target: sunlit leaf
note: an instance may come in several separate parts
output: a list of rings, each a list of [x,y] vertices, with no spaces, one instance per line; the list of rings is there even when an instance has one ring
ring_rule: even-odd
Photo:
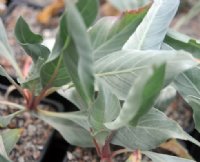
[[[52,126],[63,136],[65,140],[69,142],[70,144],[83,147],[92,147],[93,145],[91,136],[89,132],[89,125],[88,125],[86,112],[78,112],[64,113],[60,113],[50,112],[42,110],[39,109],[38,112],[37,116],[44,121]]]
[[[162,143],[169,139],[173,138],[190,141],[199,146],[200,146],[200,143],[192,137],[187,134],[176,122],[168,118],[165,114],[160,111],[156,109],[151,109],[148,113],[141,118],[138,123],[137,126],[129,125],[120,129],[116,131],[115,135],[113,138],[112,143],[132,150],[139,149],[143,150],[144,151],[156,148],[158,146]]]
[[[93,26],[89,29],[89,32],[92,44],[93,49],[94,59],[97,60],[115,51],[117,51],[121,49],[124,44],[140,23],[146,14],[147,8],[144,8],[138,11],[125,12],[124,14],[119,17],[105,17],[101,19]]]
[[[186,102],[188,102],[192,107],[194,112],[195,126],[200,132],[200,125],[199,121],[200,117],[199,115],[200,107],[198,106],[198,102],[197,102],[200,98],[200,77],[199,79],[200,71],[199,66],[196,67],[185,72],[178,76],[174,82],[174,85],[178,92],[182,95]]]
[[[106,127],[112,130],[118,129],[129,124],[130,122],[134,125],[136,125],[139,119],[145,114],[153,107],[154,103],[157,98],[159,94],[161,89],[162,89],[165,75],[165,64],[158,67],[157,66],[154,70],[150,70],[144,73],[137,78],[134,83],[128,94],[127,98],[117,118],[113,121],[105,124]]]
[[[177,11],[179,4],[179,0],[155,0],[152,5],[147,14],[140,25],[138,26],[136,30],[130,37],[126,43],[124,44],[123,49],[139,49],[143,50],[156,49],[160,49],[166,34],[169,26]]]
[[[153,162],[194,162],[196,161],[192,160],[181,158],[175,156],[171,156],[162,154],[154,153],[155,152],[144,151],[146,152],[141,152],[150,158]]]
[[[67,52],[64,56],[64,61],[66,65],[69,74],[76,88],[80,95],[85,101],[88,105],[91,105],[94,96],[94,86],[93,57],[92,48],[88,33],[85,25],[78,10],[73,3],[67,3],[67,20],[68,30],[71,40],[70,38],[71,43],[69,45],[69,49],[68,47]],[[76,19],[73,18],[76,17]]]
[[[142,73],[154,65],[158,65],[162,63],[162,62],[166,62],[166,68],[165,85],[168,85],[176,76],[182,72],[187,70],[197,65],[198,64],[191,55],[183,51],[176,51],[170,50],[163,51],[165,50],[155,51],[151,50],[143,51],[129,50],[131,51],[120,51],[116,52],[104,57],[96,62],[95,65],[97,79],[102,81],[109,86],[108,86],[115,95],[119,98],[124,100],[127,96],[131,86],[136,78]]]

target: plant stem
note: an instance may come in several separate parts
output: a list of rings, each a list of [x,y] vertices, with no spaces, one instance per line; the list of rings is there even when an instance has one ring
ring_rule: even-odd
[[[21,110],[25,110],[25,107],[22,106],[18,104],[6,101],[4,101],[0,100],[0,104],[5,104],[3,105],[11,106],[15,108],[17,108]]]
[[[122,149],[118,150],[112,153],[112,158],[113,158],[118,155],[120,154],[129,152],[129,150],[125,149]],[[130,152],[132,152],[131,150]]]

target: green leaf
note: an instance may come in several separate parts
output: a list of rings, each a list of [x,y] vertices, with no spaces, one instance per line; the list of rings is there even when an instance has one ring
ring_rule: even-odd
[[[120,1],[112,0],[108,0],[114,7],[121,11],[129,11],[135,9],[136,9],[145,5],[149,2],[151,1],[147,0],[126,0]]]
[[[164,62],[166,62],[166,68],[165,85],[168,85],[176,76],[182,72],[191,68],[197,65],[193,57],[189,54],[183,51],[166,51],[162,50],[156,51],[150,50],[141,51],[131,50],[129,51],[119,51],[106,56],[99,60],[95,64],[96,74],[97,80],[100,80],[107,84],[111,91],[119,98],[123,100],[127,97],[128,92],[131,88],[132,84],[137,77],[146,70],[153,65],[159,65]]]
[[[116,96],[110,92],[110,90],[103,84],[99,82],[98,84],[99,88],[98,86],[99,92],[98,90],[98,95],[93,105],[92,109],[90,109],[89,114],[89,121],[91,125],[93,135],[100,146],[106,145],[105,144],[105,142],[108,137],[111,133],[111,131],[107,129],[104,125],[105,122],[110,122],[114,120],[118,115],[120,111],[121,105],[120,107],[120,103]]]
[[[92,44],[93,49],[94,59],[97,60],[111,53],[112,52],[120,50],[124,44],[140,23],[146,14],[147,8],[144,8],[144,9],[137,12],[125,12],[122,16],[117,18],[115,17],[105,17],[99,20],[94,26],[90,28],[88,32],[89,32]]]
[[[0,36],[0,48],[1,50],[0,55],[4,56],[12,65],[16,71],[18,76],[21,80],[23,77],[23,76],[19,67],[15,59],[15,57],[11,48],[9,44],[8,39],[6,33],[6,31],[3,24],[2,20],[0,18],[0,31],[1,29]]]
[[[17,39],[21,45],[27,53],[29,55],[30,55],[35,63],[36,63],[39,57],[44,58],[42,59],[46,60],[50,52],[48,48],[42,45],[41,44],[43,40],[42,36],[34,33],[31,31],[28,25],[22,17],[20,17],[17,21],[15,28],[15,34]]]
[[[153,4],[145,17],[142,22],[137,28],[135,32],[131,35],[127,42],[124,44],[123,49],[139,49],[143,50],[156,49],[160,49],[168,29],[170,24],[176,13],[180,2],[179,0],[155,0]]]
[[[194,57],[199,58],[200,58],[199,52],[200,50],[200,43],[197,39],[196,41],[195,39],[181,33],[176,32],[172,30],[169,30],[166,37],[165,38],[164,42],[171,46],[173,48],[177,50],[184,50],[190,52]]]
[[[56,41],[52,51],[48,59],[43,67],[42,67],[40,75],[41,76],[41,80],[43,87],[47,86],[58,87],[62,86],[70,82],[72,80],[71,79],[67,71],[63,61],[63,56],[68,51],[66,51],[70,41],[69,40],[67,20],[67,12],[65,11],[60,21],[59,31],[58,32],[56,37]],[[98,11],[98,1],[96,0],[89,0],[81,1],[82,0],[78,1],[77,6],[84,20],[84,22],[87,26],[88,27],[93,23],[96,18]]]
[[[53,49],[48,59],[42,67],[41,70],[40,74],[42,85],[44,88],[46,86],[59,87],[66,84],[70,82],[71,79],[70,78],[68,74],[64,65],[63,58],[63,56],[67,47],[69,43],[69,38],[67,29],[66,14],[68,13],[64,12],[63,16],[62,16],[60,21],[59,30],[56,37],[56,41],[54,45]]]
[[[7,127],[7,126],[11,121],[14,117],[22,113],[23,112],[25,111],[23,110],[18,110],[20,111],[16,111],[16,112],[6,116],[0,116],[0,127]],[[0,102],[1,104],[1,100]]]
[[[199,108],[196,102],[193,102],[196,100],[200,98],[200,77],[199,79],[200,71],[199,66],[196,67],[185,72],[178,76],[174,82],[174,85],[177,90],[186,101],[187,102],[189,103],[194,111],[195,124],[196,128],[200,131],[200,127],[198,119],[199,119]],[[193,98],[192,100],[190,99]]]
[[[7,130],[1,133],[1,135],[3,139],[4,144],[7,154],[11,153],[10,152],[13,148],[19,139],[22,132],[22,130],[20,129],[9,129],[11,130]]]
[[[118,116],[115,120],[111,122],[105,123],[105,125],[108,129],[115,130],[127,125],[130,121],[132,125],[137,125],[139,119],[145,114],[153,107],[154,103],[158,96],[163,86],[164,79],[165,75],[165,64],[164,64],[160,66],[153,69],[155,70],[150,70],[145,73],[144,73],[137,78],[134,83],[128,94],[127,98]]]
[[[91,26],[89,25],[92,25],[96,19],[98,14],[99,5],[99,1],[97,0],[87,0],[81,1],[83,0],[78,0],[77,4],[76,4],[78,9],[80,12],[82,16],[86,26],[89,27]]]
[[[10,152],[13,148],[19,139],[21,132],[21,130],[19,129],[10,129],[5,131],[0,134],[0,158],[1,162],[11,162],[8,157],[8,156]]]
[[[69,142],[70,144],[83,147],[93,147],[92,138],[89,132],[89,127],[88,123],[87,116],[86,112],[78,112],[64,113],[60,113],[50,112],[42,110],[39,109],[37,114],[36,115],[41,119],[52,126],[53,127],[63,136],[65,140]]]
[[[75,105],[81,110],[85,110],[88,109],[87,105],[83,100],[77,91],[74,87],[70,88],[68,88],[68,85],[66,89],[64,85],[63,87],[58,90],[57,92],[71,102]]]
[[[190,136],[174,121],[168,118],[165,114],[160,111],[156,109],[151,109],[148,113],[141,118],[138,123],[137,126],[129,125],[118,130],[113,138],[112,143],[132,150],[139,149],[143,151],[145,151],[153,149],[160,145],[162,143],[169,139],[174,138],[180,139],[183,140],[188,140],[199,146],[200,146],[200,143],[196,140]]]
[[[113,121],[118,115],[120,111],[121,108],[120,103],[116,96],[106,87],[107,86],[99,82],[99,87],[98,96],[94,103],[93,107],[90,111],[90,122],[94,131],[98,132],[101,131],[108,131],[106,127],[105,129],[104,123]]]
[[[83,20],[79,12],[73,3],[67,3],[67,11],[68,11],[67,15],[67,19],[68,31],[70,35],[71,41],[72,43],[67,52],[64,56],[64,61],[66,65],[69,74],[70,74],[71,78],[73,81],[77,90],[82,98],[85,100],[88,105],[91,105],[94,96],[94,87],[93,56],[91,44],[89,37],[87,33],[87,30]],[[73,18],[76,17],[76,19]]]
[[[141,152],[150,158],[153,162],[196,162],[193,160],[191,160],[177,157],[173,156],[172,156],[161,154],[156,153],[148,151],[143,151],[145,152]]]

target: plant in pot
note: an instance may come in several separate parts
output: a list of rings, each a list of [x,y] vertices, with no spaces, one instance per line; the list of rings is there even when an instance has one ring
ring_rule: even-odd
[[[166,115],[154,107],[157,98],[161,90],[174,81],[174,79],[185,71],[198,66],[198,61],[189,53],[184,51],[176,50],[169,46],[170,41],[165,39],[169,25],[176,12],[179,4],[179,0],[155,0],[151,7],[148,6],[140,9],[123,13],[120,17],[106,17],[101,19],[93,25],[98,12],[98,0],[72,1],[67,0],[66,3],[66,10],[61,18],[58,32],[53,50],[50,52],[47,47],[41,45],[42,40],[41,36],[32,32],[23,18],[19,18],[15,30],[15,34],[17,39],[26,52],[31,56],[33,63],[28,76],[24,78],[21,73],[13,56],[6,37],[5,31],[0,34],[0,46],[4,55],[11,62],[19,77],[17,83],[10,77],[2,67],[0,67],[0,74],[8,78],[8,79],[24,97],[25,105],[20,105],[4,100],[0,101],[1,104],[12,106],[19,109],[19,113],[26,111],[43,120],[59,131],[66,141],[73,145],[84,147],[95,147],[98,155],[102,162],[112,162],[114,157],[119,154],[125,152],[141,152],[156,162],[161,161],[177,161],[190,162],[191,160],[160,154],[149,151],[169,139],[173,138],[191,141],[200,147],[199,142],[190,136],[174,121],[166,117]],[[39,105],[42,99],[54,91],[59,89],[60,93],[77,106],[79,110],[66,113],[60,113],[43,110]],[[2,140],[1,144],[0,157],[3,162],[10,162],[8,155],[9,151],[16,141],[20,133],[12,133],[11,140],[7,141],[4,135],[0,136]],[[16,114],[1,117],[1,126],[5,127]],[[111,144],[117,145],[125,148],[121,150],[112,151]],[[168,37],[174,41],[178,42],[176,39],[168,34]],[[1,22],[1,29],[4,30]],[[184,47],[186,51],[188,46]]]

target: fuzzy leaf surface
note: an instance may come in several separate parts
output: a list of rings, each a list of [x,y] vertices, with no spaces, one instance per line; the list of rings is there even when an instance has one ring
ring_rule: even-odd
[[[60,21],[59,31],[58,32],[56,37],[56,41],[51,54],[50,55],[44,66],[42,67],[40,75],[41,77],[41,81],[44,88],[47,84],[49,84],[54,87],[59,87],[68,83],[72,80],[71,79],[66,69],[63,59],[63,55],[66,55],[66,51],[68,46],[69,46],[69,38],[67,20],[67,11],[65,11]],[[84,22],[87,26],[88,27],[93,23],[96,18],[98,11],[98,1],[96,0],[88,0],[84,1],[78,1],[77,6],[83,18]]]
[[[165,75],[165,64],[161,65],[161,66],[154,68],[154,70],[151,69],[148,71],[139,76],[135,81],[129,92],[124,104],[117,118],[113,121],[109,123],[105,123],[105,125],[108,129],[115,130],[127,125],[130,121],[133,125],[136,125],[139,119],[145,114],[153,107],[154,103],[158,96],[163,86],[164,79]]]
[[[83,21],[81,16],[78,10],[74,4],[72,3],[68,3],[67,6],[67,19],[68,31],[71,39],[70,40],[71,42],[69,46],[71,45],[72,47],[67,48],[67,52],[64,56],[64,61],[67,68],[69,74],[76,88],[80,95],[86,102],[89,106],[92,103],[94,90],[94,81],[93,60],[93,53],[91,44],[84,21]],[[73,18],[76,17],[76,19]]]
[[[191,68],[197,65],[197,64],[192,56],[186,52],[182,51],[162,51],[150,50],[144,51],[130,50],[128,51],[121,51],[115,52],[109,55],[104,57],[96,62],[95,65],[96,75],[97,79],[103,81],[117,97],[123,100],[127,97],[129,91],[135,79],[142,73],[154,65],[159,65],[166,61],[166,66],[165,85],[169,84],[176,76],[182,72]]]
[[[175,156],[171,156],[163,154],[160,154],[148,151],[144,151],[143,154],[144,154],[150,158],[153,162],[194,162],[196,161],[192,160],[181,158]]]
[[[80,112],[62,113],[58,113],[41,110],[39,109],[37,114],[36,115],[41,119],[52,126],[53,127],[62,135],[64,139],[70,143],[70,144],[83,147],[92,147],[93,145],[91,136],[89,132],[89,127],[88,123],[87,116],[86,112]]]
[[[118,115],[120,111],[121,107],[119,101],[115,95],[110,92],[110,90],[104,85],[99,83],[99,89],[98,96],[94,104],[93,108],[90,113],[91,113],[90,121],[94,129],[98,130],[106,129],[104,125],[105,122],[110,122],[115,119]]]
[[[156,49],[160,49],[166,34],[169,26],[177,11],[180,1],[178,0],[154,0],[153,4],[149,10],[147,14],[140,25],[138,26],[136,30],[130,37],[126,43],[124,44],[123,49],[132,49],[145,50]]]
[[[120,50],[131,34],[133,33],[144,17],[147,11],[147,7],[142,9],[138,11],[126,12],[124,14],[119,17],[105,17],[101,19],[90,28],[88,32],[89,32],[90,37],[92,44],[92,45],[94,52],[94,59],[97,60],[115,51],[116,51]]]
[[[143,151],[145,151],[153,149],[160,145],[162,143],[169,139],[173,138],[190,141],[199,146],[200,146],[200,143],[192,137],[187,134],[176,122],[168,118],[165,114],[160,111],[156,109],[151,109],[148,113],[141,118],[138,123],[137,126],[129,125],[126,126],[118,130],[113,138],[112,143],[132,150],[139,149]]]
[[[185,72],[178,76],[174,82],[174,85],[177,90],[185,100],[187,102],[190,104],[194,112],[195,126],[198,130],[199,132],[200,130],[200,124],[198,119],[200,118],[199,113],[200,108],[198,105],[198,101],[200,98],[200,77],[199,79],[200,71],[199,66],[197,66]]]

